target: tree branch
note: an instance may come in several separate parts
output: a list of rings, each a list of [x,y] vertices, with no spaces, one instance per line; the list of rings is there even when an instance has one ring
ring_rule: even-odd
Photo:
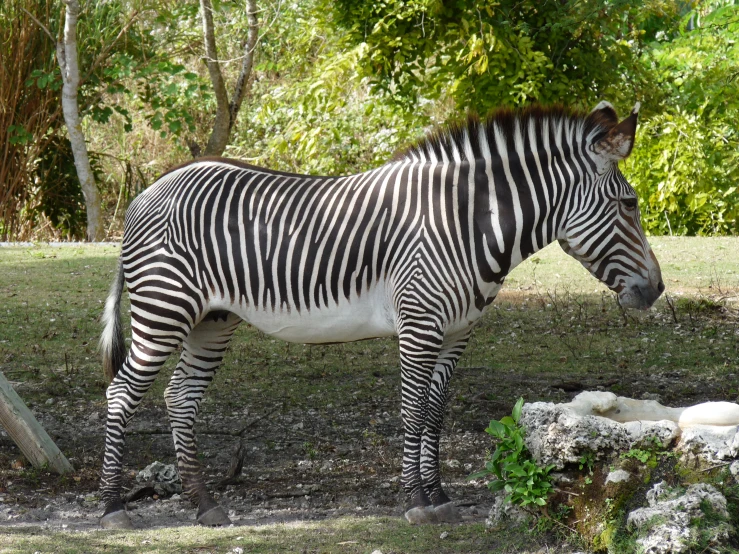
[[[206,155],[221,155],[227,145],[230,127],[230,115],[228,95],[224,81],[218,62],[213,20],[211,0],[200,0],[206,57],[206,62],[216,98],[217,104],[216,116],[212,132],[204,153]]]
[[[46,26],[42,23],[31,13],[25,8],[21,6],[21,10],[27,14],[34,22],[44,30],[51,40],[56,44],[57,40]]]
[[[247,8],[248,30],[245,52],[239,77],[235,86],[233,98],[229,107],[229,131],[234,125],[244,97],[249,88],[249,80],[252,70],[259,29],[257,15],[257,8],[255,0],[246,0]]]

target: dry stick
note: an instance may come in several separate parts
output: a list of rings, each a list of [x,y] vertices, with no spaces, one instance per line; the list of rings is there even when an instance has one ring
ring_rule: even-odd
[[[270,416],[282,408],[276,408],[251,422],[244,427],[237,435],[239,440],[232,454],[228,470],[225,477],[216,484],[216,487],[220,488],[233,483],[237,481],[242,471],[246,452],[244,432],[248,429],[252,427],[258,422]]]
[[[678,324],[678,320],[676,315],[676,311],[673,300],[672,299],[669,295],[665,295],[665,299],[672,313],[673,320],[675,324]]]
[[[42,23],[32,14],[28,10],[21,6],[21,10],[25,12],[29,17],[41,27],[56,45],[57,40],[46,26]]]
[[[701,470],[701,472],[706,472],[723,467],[725,467],[732,464],[733,462],[734,461],[730,461],[728,462],[724,462]]]
[[[113,216],[111,220],[111,223],[106,233],[106,239],[109,235],[115,222],[122,195],[126,183],[122,183],[120,189],[116,205]]]

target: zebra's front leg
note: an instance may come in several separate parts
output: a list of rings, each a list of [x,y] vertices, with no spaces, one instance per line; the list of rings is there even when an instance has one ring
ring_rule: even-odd
[[[106,391],[108,406],[105,447],[101,485],[101,496],[105,506],[105,510],[100,522],[101,527],[108,529],[133,529],[132,523],[127,513],[121,497],[122,473],[122,464],[125,442],[125,433],[127,425],[135,413],[143,397],[155,379],[160,369],[171,352],[182,339],[177,336],[167,337],[163,340],[155,342],[142,336],[134,325],[132,345],[127,358]]]
[[[434,374],[429,388],[427,413],[422,438],[420,466],[424,491],[434,507],[435,514],[439,522],[453,523],[461,520],[458,511],[442,487],[440,465],[440,438],[446,407],[450,380],[459,359],[467,345],[471,332],[468,330],[453,339],[446,339],[435,366]]]
[[[420,466],[422,434],[427,413],[429,387],[443,338],[440,326],[435,322],[405,320],[403,326],[399,331],[399,346],[401,366],[402,407],[401,412],[404,425],[404,448],[402,477],[401,481],[409,502],[405,514],[406,519],[413,524],[436,523],[436,517],[433,506],[423,487]]]
[[[241,319],[231,313],[220,312],[209,315],[194,328],[184,342],[182,355],[165,392],[165,397],[172,430],[179,471],[184,493],[198,509],[197,522],[209,526],[229,525],[231,521],[206,488],[200,462],[197,458],[197,448],[194,430],[195,419],[203,396],[222,360],[231,338]]]

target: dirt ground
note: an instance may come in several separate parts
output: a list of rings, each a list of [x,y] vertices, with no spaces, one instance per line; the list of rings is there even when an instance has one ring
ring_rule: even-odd
[[[222,414],[215,398],[202,411],[197,428],[201,455],[210,486],[236,525],[320,519],[350,514],[402,516],[404,497],[399,484],[402,448],[402,433],[398,396],[354,396],[341,406],[321,405],[319,399],[306,400],[306,405],[287,408],[279,402],[252,412],[246,405],[240,413]],[[0,526],[40,526],[44,528],[85,529],[95,528],[103,508],[97,492],[103,441],[104,403],[62,398],[51,410],[36,409],[40,421],[78,470],[74,477],[59,477],[22,464],[20,454],[5,433],[0,433],[0,465],[4,468],[0,490]],[[488,393],[457,397],[450,409],[442,445],[443,474],[450,496],[459,503],[465,521],[485,520],[493,498],[481,482],[469,482],[465,477],[479,468],[491,444],[483,430],[485,422],[480,413],[500,417],[511,409],[507,404],[490,401]],[[618,383],[623,385],[623,394],[639,397],[645,389],[691,403],[708,399],[723,399],[721,383],[709,378],[694,382],[690,388],[671,374],[648,374],[643,381],[625,381],[614,373],[568,382],[553,374],[523,381],[517,373],[498,375],[497,387],[544,400],[567,401],[582,389],[607,389]],[[124,487],[130,490],[139,486],[133,476],[154,460],[174,464],[173,446],[163,402],[155,399],[138,412],[128,432]],[[188,502],[177,495],[167,498],[143,498],[128,504],[135,527],[150,528],[194,523],[195,511]],[[246,450],[242,474],[234,484],[217,486],[227,471],[241,439]],[[456,390],[467,390],[487,368],[461,368]]]
[[[241,415],[223,417],[215,413],[203,414],[197,428],[202,460],[212,490],[235,524],[269,523],[279,521],[319,519],[341,515],[402,515],[404,496],[399,485],[402,445],[402,431],[396,398],[357,399],[352,410],[337,408],[283,410],[279,403],[266,412],[251,414],[246,407]],[[0,526],[39,525],[52,528],[85,529],[95,527],[102,510],[98,497],[99,459],[103,449],[104,404],[60,400],[54,414],[38,414],[42,424],[79,471],[72,478],[61,478],[23,465],[9,436],[0,433],[0,464],[18,468],[4,473],[0,489]],[[454,429],[446,433],[444,444],[444,473],[451,495],[462,502],[464,515],[471,520],[485,518],[491,499],[487,489],[465,479],[476,467],[490,444],[477,422],[477,430],[462,424],[461,418],[452,418]],[[129,428],[125,466],[125,489],[137,488],[134,474],[155,460],[174,464],[174,454],[164,406],[142,408]],[[188,502],[176,495],[170,498],[144,498],[128,504],[136,527],[172,526],[194,522],[195,511]],[[234,484],[219,486],[240,441],[237,434],[246,427],[242,441],[246,450],[242,474]]]

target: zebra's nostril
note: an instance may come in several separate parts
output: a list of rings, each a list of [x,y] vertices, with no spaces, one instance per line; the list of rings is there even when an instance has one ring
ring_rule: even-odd
[[[664,281],[660,281],[657,288],[660,294],[665,290],[665,286],[663,282]]]

